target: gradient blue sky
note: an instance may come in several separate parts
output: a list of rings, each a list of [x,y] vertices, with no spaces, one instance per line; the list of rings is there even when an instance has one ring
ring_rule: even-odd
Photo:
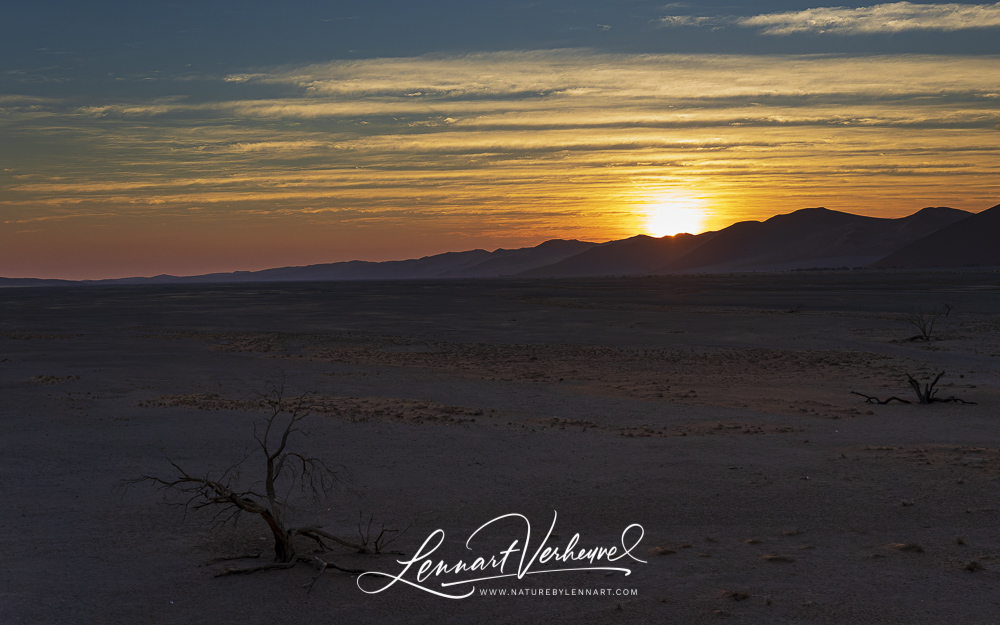
[[[871,215],[899,216],[932,204],[979,210],[997,203],[1000,141],[1000,4],[937,3],[833,4],[794,2],[662,3],[627,1],[473,2],[186,2],[156,3],[21,2],[5,8],[0,37],[0,275],[79,278],[201,273],[343,260],[404,258],[451,250],[532,245],[552,237],[598,240],[722,227],[732,222],[817,205]]]

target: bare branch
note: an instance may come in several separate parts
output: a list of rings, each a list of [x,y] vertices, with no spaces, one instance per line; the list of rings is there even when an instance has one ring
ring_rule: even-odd
[[[352,543],[324,531],[318,526],[299,528],[293,531],[297,534],[306,535],[314,534],[317,536],[328,539],[342,546],[355,550],[360,553],[367,553],[370,551],[362,544],[358,544]]]
[[[289,562],[272,563],[265,565],[247,568],[228,568],[216,573],[215,577],[220,577],[232,575],[236,575],[249,574],[257,572],[292,568],[297,564],[296,560]]]
[[[884,401],[875,396],[871,396],[855,391],[851,391],[852,394],[858,395],[866,398],[866,403],[871,403],[883,405],[888,404],[893,401],[897,401],[901,403],[907,404],[912,403],[907,400],[902,399],[895,396],[890,397]]]
[[[938,389],[935,388],[938,383],[945,373],[945,371],[941,371],[931,382],[925,382],[923,386],[915,379],[911,375],[907,374],[907,381],[917,396],[919,404],[929,404],[937,402],[945,403],[950,402],[965,404],[975,405],[975,402],[967,401],[954,396],[943,398],[937,396]],[[866,403],[883,404],[887,404],[894,400],[906,404],[912,403],[894,396],[882,401],[877,397],[868,395],[855,391],[851,391],[852,394],[858,395],[866,398]]]
[[[274,564],[221,571],[219,575],[247,574],[254,572],[290,568],[300,561],[317,567],[321,574],[327,567],[358,575],[363,571],[344,568],[312,555],[302,555],[297,549],[296,538],[300,536],[314,542],[322,550],[327,550],[326,540],[364,554],[370,552],[366,545],[353,543],[321,530],[319,526],[289,527],[285,519],[288,509],[286,501],[278,496],[278,492],[290,492],[297,483],[301,492],[308,490],[313,497],[327,496],[339,480],[338,473],[322,460],[290,447],[291,436],[295,433],[308,434],[298,427],[314,407],[307,402],[308,392],[289,402],[284,399],[285,387],[283,381],[260,396],[262,405],[268,408],[267,416],[253,425],[252,435],[256,444],[244,448],[240,459],[225,469],[216,480],[210,472],[203,477],[196,476],[168,457],[167,461],[175,473],[173,477],[146,475],[120,483],[124,491],[138,483],[150,483],[160,490],[175,493],[181,501],[173,502],[185,509],[217,508],[211,519],[213,527],[235,521],[243,513],[255,514],[269,527],[274,540]],[[259,450],[263,454],[263,476],[246,487],[241,486],[242,473],[250,467],[248,460],[256,456]],[[389,534],[384,530],[375,540],[376,551],[387,543]],[[263,493],[256,490],[263,482]]]
[[[370,514],[367,523],[363,526],[364,523],[363,512],[359,511],[358,531],[362,544],[366,550],[370,548],[376,554],[383,553],[386,547],[404,534],[418,521],[420,517],[415,518],[401,530],[386,528],[384,523],[380,524],[379,531],[377,535],[372,535],[373,514]]]
[[[944,305],[940,311],[929,311],[919,310],[911,312],[904,317],[904,320],[918,329],[920,333],[907,339],[909,341],[917,341],[921,340],[927,342],[933,340],[934,327],[940,318],[949,316],[952,309],[953,305],[949,303]]]

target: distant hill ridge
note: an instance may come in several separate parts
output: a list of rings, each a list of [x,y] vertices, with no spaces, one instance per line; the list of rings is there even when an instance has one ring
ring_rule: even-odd
[[[80,282],[23,278],[0,278],[0,286],[36,286],[78,284],[162,284],[426,279],[518,277],[572,277],[682,273],[711,273],[854,267],[889,268],[937,268],[1000,265],[1000,204],[977,214],[946,207],[928,207],[906,217],[890,219],[858,215],[821,208],[808,208],[758,221],[740,222],[718,231],[656,238],[644,235],[603,243],[555,239],[529,248],[450,252],[416,259],[382,262],[354,261],[182,277],[166,275]]]
[[[819,267],[857,267],[866,266],[919,238],[970,216],[969,212],[943,207],[930,207],[906,217],[892,219],[863,216],[821,208],[810,208],[772,217],[762,222],[752,221],[738,223],[720,231],[711,239],[681,258],[660,268],[660,272],[691,271],[709,272],[785,270]]]
[[[1000,204],[931,232],[903,246],[872,264],[873,268],[922,268],[988,266],[1000,266]]]

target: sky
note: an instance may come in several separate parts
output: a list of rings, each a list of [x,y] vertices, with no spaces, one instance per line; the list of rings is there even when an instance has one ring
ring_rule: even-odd
[[[211,0],[148,3],[41,1],[6,4],[0,27],[0,276],[84,279],[244,270],[339,261],[404,259],[448,251],[525,247],[553,238],[599,241],[709,230],[813,206],[875,216],[900,217],[930,205],[980,211],[1000,201],[1000,4],[764,2],[661,3],[636,0],[274,2]]]

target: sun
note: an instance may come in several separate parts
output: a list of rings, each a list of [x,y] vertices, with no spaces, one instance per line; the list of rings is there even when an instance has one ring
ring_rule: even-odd
[[[680,233],[688,233],[697,234],[703,230],[706,217],[704,206],[706,201],[700,199],[675,197],[665,198],[660,197],[644,208],[644,230],[653,237],[671,236]]]

